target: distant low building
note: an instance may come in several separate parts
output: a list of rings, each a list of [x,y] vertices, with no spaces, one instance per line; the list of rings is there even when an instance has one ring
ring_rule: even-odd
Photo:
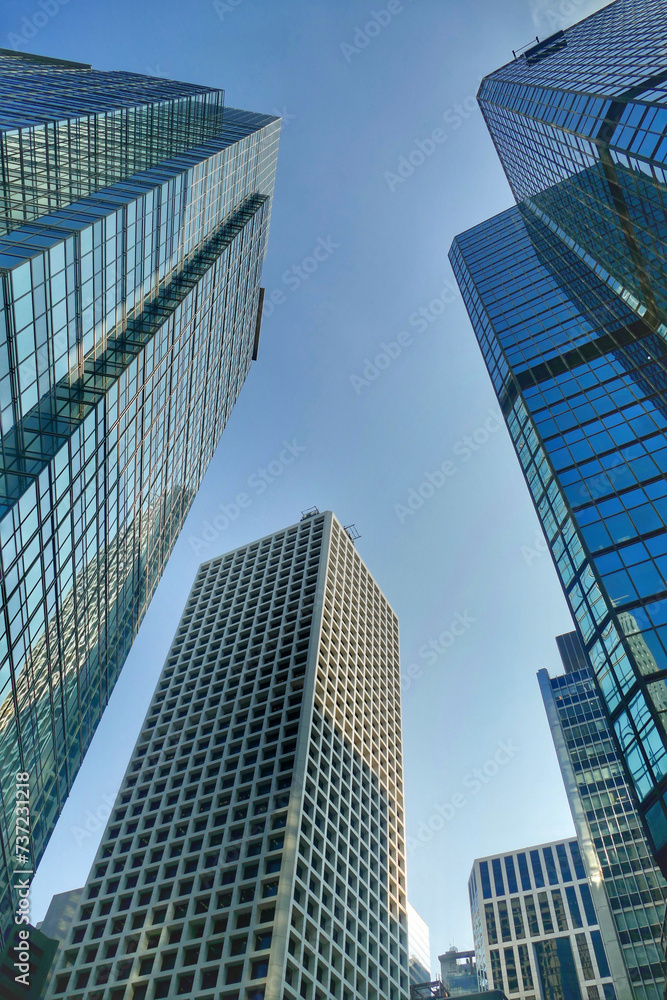
[[[478,986],[475,951],[459,951],[454,946],[438,958],[441,968],[441,979],[451,997],[459,997],[478,992]]]
[[[427,982],[411,984],[410,1000],[441,1000],[441,998],[447,998],[448,994],[441,980]]]
[[[600,883],[587,876],[577,839],[570,839],[476,860],[473,865],[469,885],[479,989],[492,988],[506,993],[511,1000],[632,1000],[633,996],[617,938],[606,917],[606,901]]]
[[[38,926],[39,930],[50,938],[54,939],[59,942],[64,942],[77,910],[77,906],[81,897],[83,889],[79,888],[54,895],[52,899],[44,919]]]

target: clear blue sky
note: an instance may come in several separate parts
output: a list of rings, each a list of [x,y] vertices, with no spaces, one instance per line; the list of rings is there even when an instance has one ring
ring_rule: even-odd
[[[298,520],[302,507],[331,508],[344,523],[355,522],[363,535],[357,548],[400,617],[404,668],[421,668],[403,697],[407,834],[416,841],[431,817],[440,830],[408,855],[409,897],[430,926],[433,959],[451,945],[472,946],[466,882],[474,857],[567,836],[573,829],[535,677],[538,668],[561,671],[553,636],[572,627],[549,557],[536,548],[539,526],[506,432],[493,418],[496,402],[460,298],[453,296],[447,252],[454,235],[512,204],[509,189],[478,111],[470,109],[482,76],[511,58],[511,50],[605,6],[588,0],[319,0],[219,0],[134,0],[4,0],[0,17],[0,45],[92,63],[97,68],[131,70],[224,87],[230,105],[285,115],[264,285],[284,294],[263,324],[260,351],[34,882],[33,919],[40,920],[52,894],[84,883],[101,831],[84,837],[84,826],[116,791],[199,562]],[[252,501],[216,538],[204,527],[243,491]],[[493,758],[501,740],[516,748],[483,784],[468,776]],[[423,506],[409,513],[408,500],[432,472],[449,462]],[[458,615],[457,636],[446,649],[423,648],[447,631]],[[317,270],[307,273],[301,263],[323,244]],[[298,454],[289,465],[279,462],[286,440]],[[368,369],[385,344],[393,356]]]

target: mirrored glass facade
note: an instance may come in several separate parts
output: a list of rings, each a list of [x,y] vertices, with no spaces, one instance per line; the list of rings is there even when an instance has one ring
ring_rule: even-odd
[[[660,1000],[664,992],[664,957],[661,940],[667,885],[654,861],[597,692],[582,650],[579,662],[567,667],[564,675],[550,678],[544,669],[537,674],[586,869],[589,875],[599,882],[606,897],[604,917],[614,929],[622,950],[623,959],[634,997],[638,1000]],[[559,638],[577,642],[576,632]]]
[[[201,566],[90,873],[68,939],[60,951],[47,996],[51,1000],[148,1000],[181,996],[214,1000],[405,1000],[409,989],[397,619],[335,516],[329,512],[304,517],[301,522]]]
[[[667,382],[665,156],[667,58],[664,52],[667,10],[661,1],[618,0],[579,24],[532,47],[481,83],[480,103],[519,205],[457,237],[449,255],[567,598],[661,867],[667,871],[667,698]]]
[[[224,107],[221,91],[123,73],[109,73],[14,53],[0,55],[0,158],[4,199],[0,223],[0,538],[2,616],[0,622],[0,930],[6,930],[13,905],[6,886],[18,858],[37,864],[245,377],[255,348],[261,267],[266,246],[279,131],[278,119]],[[16,842],[14,774],[30,773],[31,842]]]
[[[516,199],[525,202],[624,298],[640,316],[644,316],[665,335],[667,331],[667,263],[665,245],[667,234],[667,76],[664,40],[667,35],[667,9],[661,0],[617,0],[593,16],[529,49],[523,56],[484,79],[477,97]]]

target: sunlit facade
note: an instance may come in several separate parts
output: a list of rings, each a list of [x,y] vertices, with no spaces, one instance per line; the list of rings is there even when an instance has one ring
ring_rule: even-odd
[[[210,1000],[403,1000],[409,992],[401,738],[398,624],[395,615],[360,558],[348,534],[331,513],[311,513],[297,524],[201,565],[91,871],[67,942],[62,945],[48,1000],[150,1000],[182,996]]]
[[[0,623],[0,841],[0,930],[6,931],[12,905],[6,886],[15,861],[14,774],[30,773],[32,867],[39,860],[250,365],[256,347],[261,266],[265,252],[279,132],[278,119],[224,107],[222,91],[127,73],[97,72],[85,66],[2,51],[0,117],[0,526],[2,619]]]
[[[664,50],[667,10],[661,0],[618,0],[580,23],[536,44],[482,82],[479,102],[519,204],[456,238],[449,255],[550,549],[660,866],[667,871],[667,452],[666,178],[667,66]]]

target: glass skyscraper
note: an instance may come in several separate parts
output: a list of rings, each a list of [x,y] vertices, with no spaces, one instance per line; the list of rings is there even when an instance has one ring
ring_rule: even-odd
[[[592,679],[586,656],[575,632],[558,638],[560,649],[567,647],[575,656],[564,656],[566,673],[551,679],[545,669],[537,674],[587,874],[601,886],[606,896],[605,918],[615,929],[634,997],[638,1000],[661,1000],[665,984],[661,936],[667,886],[653,859],[598,695]]]
[[[266,246],[280,123],[276,118],[224,107],[222,91],[122,72],[99,72],[82,65],[2,50],[0,56],[0,538],[2,616],[0,622],[0,931],[5,933],[12,913],[11,873],[38,862],[248,370],[259,336],[260,273]],[[15,774],[30,774],[30,842],[16,840]]]
[[[297,524],[201,565],[66,941],[61,947],[48,994],[49,1000],[148,1000],[181,997],[214,1000],[405,1000],[409,990],[401,738],[398,621],[347,534],[331,512],[310,513]]]
[[[618,0],[584,21],[532,46],[481,83],[479,102],[519,204],[456,238],[449,255],[568,601],[662,870],[667,871],[667,324],[665,281],[667,114],[667,7],[662,0]]]
[[[429,927],[412,905],[408,901],[407,908],[409,979],[411,986],[416,984],[427,983],[431,981],[431,973],[430,940]]]

